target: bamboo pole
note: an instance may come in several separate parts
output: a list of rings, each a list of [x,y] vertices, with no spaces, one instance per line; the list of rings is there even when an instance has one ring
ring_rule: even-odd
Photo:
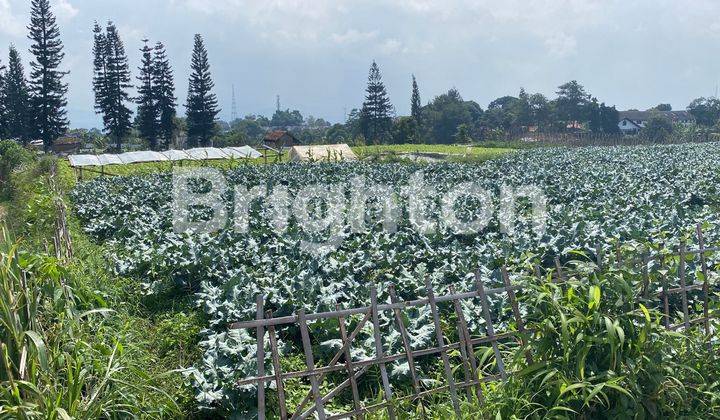
[[[265,360],[264,353],[264,330],[263,326],[257,326],[257,366],[258,376],[261,377],[265,375],[264,364]],[[258,420],[265,420],[265,381],[260,380],[257,387],[258,407]],[[258,320],[262,320],[264,315],[264,299],[262,294],[258,294],[256,297],[256,315]]]
[[[436,333],[436,337],[439,347],[444,347],[444,341],[439,314],[432,287],[429,277],[425,276],[425,286],[428,296],[429,303],[433,318]],[[457,416],[461,418],[461,413],[459,405],[455,383],[453,376],[452,370],[447,352],[441,352],[441,357],[443,362],[444,370],[454,410]]]
[[[371,285],[370,291],[371,299],[372,314],[373,330],[376,354],[378,358],[384,357],[381,337],[380,333],[379,316],[377,297],[377,289],[375,285]],[[392,392],[389,381],[386,365],[384,362],[380,362],[379,365],[383,386],[384,394],[384,398],[389,404],[387,407],[388,415],[391,420],[396,420],[395,411],[392,405]]]
[[[307,369],[311,373],[310,378],[312,392],[315,400],[315,406],[319,420],[326,420],[326,415],[319,388],[318,378],[315,373],[314,356],[313,358],[312,347],[310,341],[308,327],[304,309],[300,309],[298,312],[299,323],[305,356]]]

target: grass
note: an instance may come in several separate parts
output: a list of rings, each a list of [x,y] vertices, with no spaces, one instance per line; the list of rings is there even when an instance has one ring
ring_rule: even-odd
[[[77,418],[200,418],[195,404],[193,389],[186,385],[180,369],[194,364],[201,357],[198,344],[200,330],[206,323],[190,296],[166,296],[149,298],[143,293],[137,280],[119,277],[113,274],[103,245],[91,242],[70,212],[68,222],[73,244],[74,258],[66,263],[55,260],[52,242],[54,223],[54,194],[48,184],[48,169],[55,160],[41,159],[13,174],[11,199],[0,204],[8,214],[5,220],[18,240],[0,236],[0,282],[7,283],[3,290],[17,291],[14,296],[0,296],[0,302],[38,301],[31,320],[15,320],[11,329],[0,328],[0,333],[11,335],[1,340],[13,346],[6,348],[8,365],[0,375],[0,388],[9,390],[0,394],[0,417],[25,418]],[[76,182],[67,163],[59,163],[57,173],[61,199]],[[12,261],[29,261],[30,269],[27,283],[18,274],[19,266]],[[10,307],[6,314],[9,320],[12,313],[26,313],[28,309]],[[13,387],[11,378],[25,378]],[[25,364],[20,363],[23,352],[27,354]],[[23,289],[24,284],[37,286]],[[20,258],[8,258],[16,253]]]
[[[424,144],[403,144],[401,145],[387,145],[363,146],[353,147],[353,151],[361,158],[374,157],[383,157],[396,158],[406,154],[431,154],[440,156],[445,154],[449,160],[477,161],[483,161],[501,156],[514,150],[506,147],[482,147],[466,145],[446,145]]]

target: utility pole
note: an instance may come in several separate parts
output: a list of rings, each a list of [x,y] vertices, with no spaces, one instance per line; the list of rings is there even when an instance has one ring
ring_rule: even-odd
[[[276,95],[276,111],[280,112],[279,111],[281,110],[280,99],[280,95]]]

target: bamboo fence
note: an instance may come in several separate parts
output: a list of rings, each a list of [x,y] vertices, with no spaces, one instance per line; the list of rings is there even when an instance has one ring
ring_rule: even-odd
[[[385,410],[390,419],[397,418],[396,403],[406,400],[416,401],[432,394],[448,392],[455,414],[460,417],[460,393],[464,392],[468,401],[483,402],[482,384],[493,381],[505,381],[509,374],[499,345],[512,341],[524,345],[533,338],[533,332],[527,328],[516,292],[522,292],[524,287],[512,284],[507,266],[499,269],[502,287],[486,288],[477,271],[474,278],[475,290],[458,294],[451,286],[447,295],[437,295],[429,279],[425,279],[425,298],[407,301],[399,300],[393,287],[389,286],[390,303],[380,303],[375,285],[369,285],[370,306],[315,313],[307,313],[302,309],[292,316],[274,317],[264,307],[264,296],[257,295],[257,319],[231,324],[230,328],[256,330],[258,375],[242,379],[236,385],[258,385],[258,418],[264,420],[267,411],[265,390],[266,384],[275,383],[279,418],[284,419],[305,419],[312,416],[322,419],[361,418],[368,413]],[[710,321],[714,315],[711,310],[708,255],[720,251],[718,247],[705,247],[702,229],[699,224],[696,230],[697,248],[689,249],[683,241],[675,251],[662,249],[652,256],[645,252],[640,257],[624,258],[618,244],[615,256],[605,257],[600,246],[595,249],[597,270],[612,266],[616,269],[635,269],[642,276],[641,295],[661,309],[664,327],[672,331],[688,329],[699,323],[709,338],[714,332]],[[342,344],[326,366],[316,367],[308,322],[336,318]],[[277,326],[295,325],[299,328],[306,366],[302,371],[282,372],[278,347]],[[413,350],[402,312],[419,307],[429,307],[435,332],[435,346]],[[428,389],[422,387],[416,364],[418,357],[439,356],[442,366],[444,384]],[[379,369],[383,401],[367,404],[359,397],[358,379],[372,368]],[[408,395],[395,395],[387,371],[387,364],[407,360],[413,391]],[[401,335],[403,351],[386,355],[382,342],[379,313],[392,312],[393,325]],[[372,324],[375,356],[364,360],[354,360],[350,355],[353,342],[368,323]],[[460,303],[466,300],[475,300],[481,304],[485,335],[472,336]],[[296,378],[308,378],[311,390],[292,411],[287,405],[285,381]],[[551,280],[562,285],[568,276],[559,258],[555,258],[553,267],[547,270],[535,265],[532,275],[539,281]],[[327,413],[326,404],[349,387],[353,410],[343,413]],[[442,325],[440,305],[447,305],[449,312],[454,314],[457,341],[447,342]],[[491,346],[496,373],[490,374],[481,368],[475,352],[480,345]],[[507,310],[511,322],[498,322],[498,315],[493,313],[489,296],[504,295],[509,306]],[[329,374],[342,375],[347,378],[327,393],[321,392],[321,385]],[[273,374],[265,374],[265,334],[268,334]],[[701,314],[697,317],[691,309],[688,293],[699,293]],[[687,271],[688,259],[697,266],[701,276],[690,277]],[[348,336],[347,319],[352,316],[362,317]],[[533,356],[528,349],[524,356],[528,365],[533,363]],[[679,310],[670,301],[680,294]],[[454,373],[451,358],[460,361]],[[665,270],[677,260],[675,270]],[[496,331],[497,326],[505,327],[503,331]],[[671,282],[669,273],[676,273]]]

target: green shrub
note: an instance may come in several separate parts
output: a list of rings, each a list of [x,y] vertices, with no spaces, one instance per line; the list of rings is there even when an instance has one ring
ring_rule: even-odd
[[[18,143],[12,140],[0,140],[0,193],[6,194],[8,193],[7,188],[12,173],[22,165],[31,161],[34,155],[29,151],[25,149]]]
[[[489,394],[489,403],[481,408],[487,417],[518,418],[709,418],[720,409],[720,397],[714,377],[720,368],[720,362],[715,354],[707,350],[707,342],[701,337],[687,336],[666,330],[661,324],[661,313],[648,308],[638,299],[631,273],[618,270],[596,273],[581,264],[579,272],[563,285],[548,281],[542,284],[529,284],[530,292],[526,294],[531,319],[527,326],[534,331],[534,336],[527,346],[518,350],[515,355],[515,367],[520,370]],[[524,357],[528,349],[534,358],[533,365],[525,365]]]

